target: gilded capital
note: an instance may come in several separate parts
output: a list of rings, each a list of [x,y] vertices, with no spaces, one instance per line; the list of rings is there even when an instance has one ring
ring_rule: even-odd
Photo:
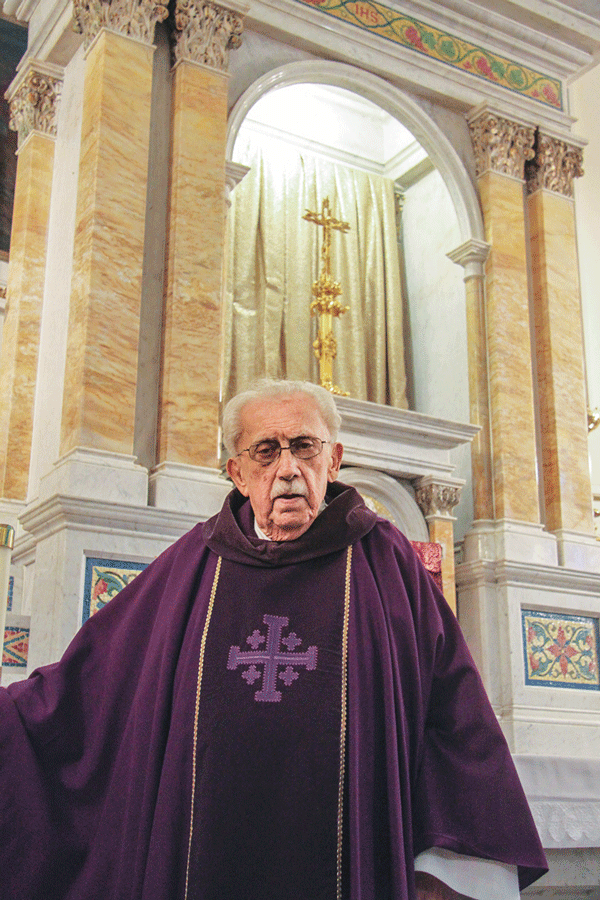
[[[427,477],[420,480],[415,489],[415,498],[425,518],[434,516],[448,518],[452,518],[452,510],[459,502],[462,484],[452,484],[441,482],[436,482]]]
[[[476,173],[478,177],[488,170],[524,180],[525,162],[534,157],[534,148],[535,128],[517,123],[485,110],[485,112],[472,119],[469,123],[476,164]]]
[[[154,39],[155,23],[164,21],[168,15],[168,2],[163,3],[158,0],[73,0],[73,29],[84,36],[84,47],[88,48],[102,28],[152,44]]]
[[[573,197],[573,188],[574,178],[583,176],[583,153],[581,148],[570,144],[562,140],[539,133],[536,144],[534,159],[526,165],[527,190],[530,194],[540,189],[549,190],[567,197]]]
[[[209,66],[220,71],[226,71],[228,66],[229,51],[241,46],[243,26],[243,16],[240,12],[223,8],[206,0],[176,0],[175,15],[176,42],[174,50],[175,61],[190,61]]]
[[[62,79],[47,65],[31,61],[9,87],[6,95],[10,105],[10,116],[9,127],[18,133],[19,147],[31,132],[37,132],[52,137],[56,137],[56,124],[58,107],[62,86]]]

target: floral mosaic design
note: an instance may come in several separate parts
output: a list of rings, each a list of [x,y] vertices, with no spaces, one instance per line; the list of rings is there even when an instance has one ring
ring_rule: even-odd
[[[145,563],[87,557],[86,564],[83,604],[82,624],[92,615],[101,609],[142,571],[147,567]]]
[[[559,110],[563,110],[562,89],[560,81],[493,53],[422,22],[402,14],[373,0],[296,0],[301,3],[318,8],[326,14],[342,20],[451,66],[479,77]]]
[[[523,610],[522,614],[525,660],[526,684],[594,690],[600,690],[600,679],[598,663],[599,630],[597,618]]]
[[[2,667],[22,668],[26,668],[29,645],[30,628],[7,626],[5,630],[2,660]]]

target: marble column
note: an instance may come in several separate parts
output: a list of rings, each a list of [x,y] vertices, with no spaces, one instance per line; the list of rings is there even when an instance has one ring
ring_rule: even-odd
[[[493,514],[495,519],[539,524],[540,519],[536,464],[536,447],[528,285],[528,275],[524,196],[524,163],[533,156],[534,128],[506,120],[485,108],[475,112],[469,119],[476,162],[478,184],[484,219],[485,237],[490,249],[486,264],[485,312],[487,331],[487,359],[489,383],[493,488]]]
[[[535,157],[527,166],[527,180],[537,374],[544,503],[546,528],[559,536],[559,559],[564,564],[580,565],[577,555],[569,559],[570,536],[593,534],[592,497],[588,455],[588,439],[581,309],[573,195],[573,178],[583,174],[581,148],[539,132],[537,137]]]
[[[10,86],[8,94],[11,112],[11,128],[18,131],[19,143],[7,292],[6,315],[0,361],[0,496],[10,501],[24,501],[27,493],[32,435],[33,415],[45,270],[47,233],[52,181],[57,108],[61,88],[60,69],[31,59]]]
[[[442,481],[434,476],[427,476],[420,479],[415,486],[415,497],[427,522],[430,540],[442,545],[442,582],[444,597],[456,613],[456,596],[454,550],[454,532],[452,511],[459,501],[461,488],[465,482],[456,480]]]
[[[487,360],[487,335],[485,301],[485,263],[490,249],[488,244],[472,239],[447,255],[452,261],[464,267],[467,322],[470,419],[471,424],[479,426],[479,433],[473,438],[471,450],[473,489],[474,517],[476,521],[493,519],[494,515],[489,386]]]
[[[84,34],[86,61],[75,239],[61,435],[61,457],[80,447],[106,454],[121,454],[132,458],[134,433],[139,330],[147,187],[154,25],[168,16],[166,7],[152,0],[126,8],[117,2],[92,5],[76,0],[74,11],[76,29]]]
[[[176,4],[175,66],[173,73],[169,215],[167,245],[167,274],[163,319],[163,343],[158,423],[157,465],[151,477],[151,499],[158,507],[178,506],[182,503],[196,503],[219,465],[219,412],[222,344],[222,308],[225,223],[227,104],[228,79],[227,70],[229,50],[240,45],[243,8],[225,9],[201,0]],[[185,482],[184,494],[175,484]]]

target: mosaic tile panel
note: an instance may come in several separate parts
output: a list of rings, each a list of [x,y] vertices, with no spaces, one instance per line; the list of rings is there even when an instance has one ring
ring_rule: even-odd
[[[87,557],[86,562],[83,603],[82,624],[92,615],[102,608],[141,572],[146,568],[147,563]]]
[[[525,684],[591,690],[600,690],[600,683],[598,660],[599,634],[598,619],[592,617],[522,610],[523,642],[525,661]]]
[[[8,626],[5,629],[2,662],[2,667],[22,668],[26,668],[29,645],[30,628],[26,627]]]
[[[557,109],[563,109],[562,88],[560,81],[515,62],[399,12],[373,0],[362,2],[355,0],[296,0],[304,5],[315,7],[330,16],[340,19],[391,41],[507,89]]]
[[[7,612],[12,611],[13,602],[14,582],[14,577],[10,575],[9,579],[7,599],[7,608],[6,606]]]

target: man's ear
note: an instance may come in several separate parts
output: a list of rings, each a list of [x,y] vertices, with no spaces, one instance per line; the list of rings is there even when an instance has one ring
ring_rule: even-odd
[[[248,496],[248,487],[237,458],[228,458],[226,465],[226,469],[234,484],[243,496]]]
[[[331,457],[328,469],[328,481],[332,482],[336,480],[339,473],[343,454],[343,447],[341,443],[337,442],[332,445],[331,452]]]

